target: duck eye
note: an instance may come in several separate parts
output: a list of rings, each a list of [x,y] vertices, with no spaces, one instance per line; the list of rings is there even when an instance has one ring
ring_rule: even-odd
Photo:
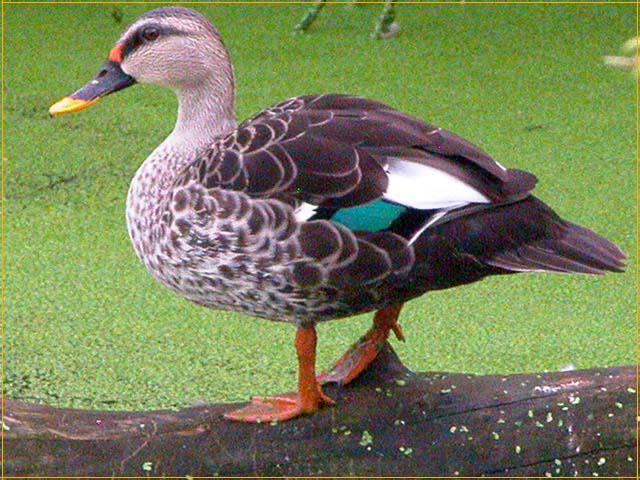
[[[160,32],[158,28],[154,27],[146,27],[142,32],[142,37],[147,41],[153,41],[157,39],[160,35]]]

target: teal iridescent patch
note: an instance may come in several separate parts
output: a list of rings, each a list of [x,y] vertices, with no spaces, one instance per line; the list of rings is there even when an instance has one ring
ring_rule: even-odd
[[[377,200],[369,204],[350,208],[341,209],[334,214],[331,219],[336,222],[342,224],[352,230],[377,231],[385,229],[407,209],[406,207],[381,200]]]

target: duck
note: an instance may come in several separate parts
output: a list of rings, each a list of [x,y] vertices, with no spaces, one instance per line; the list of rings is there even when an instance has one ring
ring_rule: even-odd
[[[234,69],[219,30],[201,13],[183,6],[156,8],[141,15],[121,34],[95,78],[51,106],[50,115],[66,114],[87,108],[103,97],[140,83],[158,85],[174,90],[179,103],[175,128],[140,165],[132,180],[126,202],[127,231],[139,259],[160,283],[191,302],[215,310],[231,310],[252,317],[294,324],[299,383],[295,392],[253,398],[250,403],[225,415],[230,420],[250,422],[278,422],[314,413],[336,402],[322,390],[327,383],[349,384],[369,366],[391,334],[404,339],[398,319],[404,303],[428,292],[470,284],[490,276],[532,272],[599,274],[624,271],[626,254],[615,244],[586,228],[560,218],[552,209],[532,194],[537,181],[533,174],[503,166],[470,141],[374,100],[346,94],[306,94],[281,101],[238,124],[235,117]],[[374,311],[372,327],[325,373],[316,373],[317,324]]]

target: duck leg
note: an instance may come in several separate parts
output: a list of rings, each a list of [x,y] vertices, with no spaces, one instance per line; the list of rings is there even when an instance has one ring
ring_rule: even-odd
[[[378,20],[375,30],[373,34],[373,38],[384,39],[393,37],[397,32],[399,27],[395,20],[396,16],[395,7],[395,0],[387,0],[384,5],[383,11]]]
[[[404,336],[398,323],[398,319],[403,303],[379,309],[375,314],[373,325],[368,331],[341,356],[329,371],[322,374],[318,377],[319,382],[323,383],[335,382],[344,385],[356,378],[375,358],[392,330],[398,340],[404,341]]]
[[[309,27],[313,23],[320,12],[320,10],[326,5],[326,0],[318,0],[307,12],[298,24],[294,27],[294,31],[301,32],[305,32]]]
[[[324,394],[315,374],[316,350],[317,338],[315,327],[299,327],[296,333],[295,345],[298,359],[298,391],[281,395],[253,397],[250,404],[240,409],[223,415],[226,419],[249,422],[265,422],[289,420],[298,416],[318,411],[321,405],[335,403],[332,399]]]

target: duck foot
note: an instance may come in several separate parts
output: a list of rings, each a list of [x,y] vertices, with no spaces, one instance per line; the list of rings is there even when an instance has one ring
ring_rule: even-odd
[[[334,404],[335,401],[323,393],[318,384],[318,389],[314,395],[307,399],[301,399],[296,392],[279,395],[269,396],[257,396],[252,398],[251,403],[244,407],[228,413],[224,415],[225,419],[245,422],[258,423],[289,420],[305,414],[310,414],[318,411],[321,405],[326,404]]]
[[[389,306],[377,311],[374,317],[374,323],[367,333],[349,348],[336,362],[329,371],[319,375],[318,380],[321,384],[333,382],[343,385],[350,383],[376,358],[389,336],[389,332],[393,331],[398,340],[404,341],[404,336],[398,322],[398,317],[403,304]]]
[[[316,412],[323,404],[335,404],[334,400],[324,394],[321,387],[316,378],[315,371],[316,347],[317,339],[315,329],[312,325],[311,327],[298,327],[295,344],[298,358],[298,391],[281,395],[271,396],[259,396],[253,397],[250,404],[238,410],[225,414],[224,418],[231,420],[256,423],[289,420],[302,415]]]

